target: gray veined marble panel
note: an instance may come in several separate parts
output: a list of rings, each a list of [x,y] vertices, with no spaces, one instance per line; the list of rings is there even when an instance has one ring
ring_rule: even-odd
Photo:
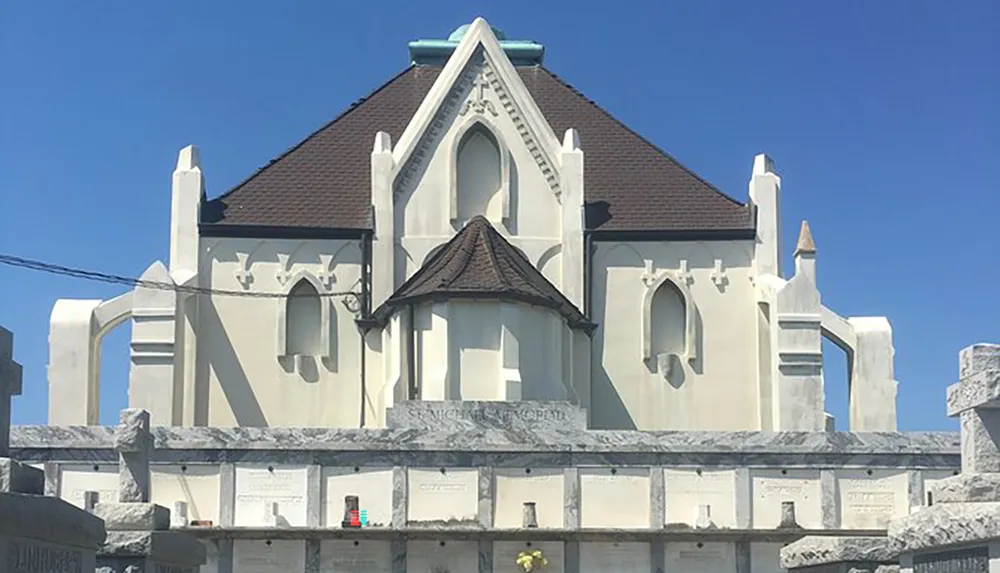
[[[274,463],[331,465],[507,467],[597,465],[666,465],[786,467],[871,467],[952,468],[960,466],[958,433],[730,432],[657,432],[556,429],[543,427],[504,431],[493,429],[459,431],[396,429],[250,428],[158,427],[152,429],[157,448],[152,461],[160,463]],[[113,427],[16,426],[12,428],[12,456],[23,461],[116,461]]]

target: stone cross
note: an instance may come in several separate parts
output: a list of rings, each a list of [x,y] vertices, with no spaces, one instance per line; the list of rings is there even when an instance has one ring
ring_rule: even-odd
[[[20,395],[22,391],[22,366],[13,360],[13,333],[0,326],[0,457],[9,456],[11,416],[11,397]]]
[[[960,381],[948,388],[948,415],[960,418],[962,473],[1000,473],[1000,395],[1000,344],[975,344],[960,351]]]
[[[120,412],[120,422],[115,431],[115,449],[119,455],[119,503],[148,503],[150,499],[150,469],[149,465],[154,443],[150,428],[150,413],[140,409],[125,409]]]

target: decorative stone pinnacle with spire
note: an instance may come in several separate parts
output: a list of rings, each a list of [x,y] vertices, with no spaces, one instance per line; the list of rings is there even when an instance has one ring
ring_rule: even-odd
[[[801,226],[795,252],[795,256],[807,254],[812,255],[816,255],[816,248],[808,222],[803,219]]]

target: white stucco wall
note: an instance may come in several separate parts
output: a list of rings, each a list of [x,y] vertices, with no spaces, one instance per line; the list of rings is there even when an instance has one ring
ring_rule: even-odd
[[[719,430],[758,429],[759,425],[757,379],[757,326],[755,293],[750,282],[753,242],[676,242],[596,243],[593,260],[592,319],[600,325],[594,334],[592,360],[591,424],[596,428],[680,429],[714,429]],[[694,360],[682,359],[673,363],[682,370],[667,381],[642,359],[642,315],[647,286],[644,275],[670,271],[676,274],[685,267],[690,274],[687,283],[695,308]],[[716,271],[716,260],[721,261],[724,279]],[[670,326],[680,333],[683,323]]]
[[[564,372],[562,348],[572,335],[560,316],[548,309],[513,303],[490,301],[453,301],[418,306],[415,312],[416,332],[417,377],[423,399],[504,400],[563,400],[571,397],[563,381],[571,379],[571,372]]]
[[[360,336],[352,314],[342,303],[344,297],[320,297],[327,317],[323,356],[307,356],[298,361],[286,354],[279,341],[285,301],[281,299],[213,295],[200,307],[198,337],[198,393],[202,411],[195,416],[197,423],[213,426],[305,426],[358,427],[361,413]],[[333,240],[289,240],[203,239],[201,273],[207,285],[216,290],[266,293],[287,292],[296,280],[307,276],[319,284],[321,293],[359,290],[361,252],[357,241]]]

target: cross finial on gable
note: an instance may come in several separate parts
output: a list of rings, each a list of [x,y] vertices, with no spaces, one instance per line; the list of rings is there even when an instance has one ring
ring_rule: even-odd
[[[140,409],[125,409],[120,412],[120,422],[115,431],[115,449],[119,455],[119,503],[148,503],[150,498],[150,471],[149,464],[153,448],[153,437],[150,431],[150,413]]]
[[[9,454],[12,398],[14,396],[20,395],[22,391],[22,366],[13,360],[13,334],[7,329],[0,327],[0,457],[5,457]]]
[[[962,458],[962,472],[967,473],[1000,472],[1000,445],[996,436],[1000,435],[1000,344],[974,344],[960,351],[960,381],[948,388],[948,415],[960,418]]]

